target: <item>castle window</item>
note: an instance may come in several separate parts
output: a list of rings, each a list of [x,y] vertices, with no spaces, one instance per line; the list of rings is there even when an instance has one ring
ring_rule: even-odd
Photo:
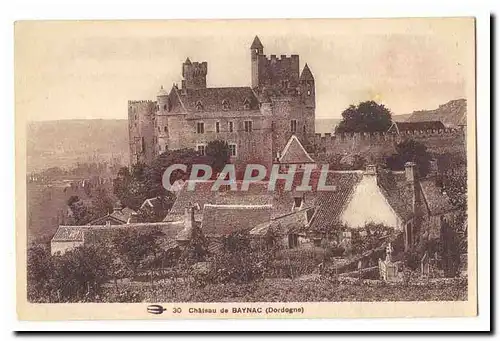
[[[306,125],[304,125],[303,128],[303,132],[306,133]]]
[[[167,130],[167,126],[164,126],[164,131],[166,134]]]
[[[136,116],[135,114],[134,119],[137,120],[137,115]]]
[[[161,129],[158,125],[158,132],[161,132]]]
[[[220,133],[220,122],[216,122],[215,125],[215,129],[216,133]]]
[[[297,129],[297,120],[291,120],[291,131],[292,133],[296,133]]]
[[[230,109],[229,102],[227,100],[223,100],[222,105],[224,110],[228,110]]]
[[[197,101],[196,105],[196,109],[199,111],[202,111],[203,110],[203,106],[201,102],[202,101]]]
[[[197,148],[198,153],[203,156],[205,155],[206,147],[206,145],[202,144],[200,144],[196,146]]]
[[[310,96],[311,94],[311,90],[307,90],[307,95]]]
[[[275,123],[273,120],[271,123],[271,131],[274,131],[275,127]]]
[[[233,132],[234,130],[234,122],[231,121],[228,123],[229,127],[229,132]]]
[[[245,132],[252,132],[253,128],[252,123],[254,122],[250,121],[245,121],[244,124]]]
[[[204,132],[204,123],[202,122],[197,122],[197,133],[199,134],[203,134]]]
[[[166,110],[167,110],[167,106],[168,105],[164,104],[163,109]]]
[[[248,98],[246,98],[243,104],[245,110],[251,109],[250,108],[250,100],[249,102]]]
[[[236,157],[237,155],[237,145],[233,143],[231,143],[229,144],[230,156],[232,157]]]

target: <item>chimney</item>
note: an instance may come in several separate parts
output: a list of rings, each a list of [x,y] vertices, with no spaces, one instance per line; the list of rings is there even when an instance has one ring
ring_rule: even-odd
[[[192,229],[194,225],[194,206],[190,204],[185,208],[184,219],[184,223],[185,229]]]
[[[438,168],[437,159],[433,158],[435,159],[431,159],[429,163],[429,171],[428,176],[433,177],[438,175]]]
[[[374,164],[370,164],[368,165],[367,165],[365,170],[363,174],[363,179],[367,180],[368,181],[374,181],[377,185],[378,183],[378,173],[377,166]]]
[[[405,165],[405,169],[406,181],[409,183],[413,183],[415,182],[417,177],[416,170],[416,164],[413,162],[406,162]]]

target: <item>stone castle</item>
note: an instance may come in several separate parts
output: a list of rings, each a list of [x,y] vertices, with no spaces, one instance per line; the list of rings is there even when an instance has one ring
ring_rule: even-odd
[[[394,153],[394,145],[406,137],[425,142],[430,151],[436,152],[462,150],[465,143],[465,129],[461,128],[438,128],[429,126],[429,122],[407,122],[405,131],[378,133],[354,133],[334,135],[329,134],[323,135],[315,133],[315,80],[307,63],[300,73],[298,55],[265,56],[262,42],[256,36],[250,47],[251,65],[251,87],[233,87],[207,88],[206,79],[208,68],[208,62],[192,62],[188,57],[182,65],[182,77],[181,86],[174,84],[168,93],[162,86],[155,101],[128,101],[130,164],[141,162],[149,163],[158,155],[168,150],[188,148],[204,153],[207,143],[214,140],[224,140],[229,144],[232,162],[239,169],[249,163],[257,163],[269,167],[279,156],[290,137],[294,134],[304,147],[321,160],[325,155],[337,154],[384,155]]]
[[[228,142],[231,152],[231,161],[237,168],[248,163],[255,163],[269,166],[286,144],[292,134],[298,137],[304,145],[310,145],[315,136],[315,81],[307,63],[300,73],[298,55],[265,56],[264,47],[257,35],[250,47],[251,63],[251,87],[235,87],[207,88],[206,81],[208,66],[207,62],[192,62],[188,57],[182,65],[182,73],[183,79],[180,87],[175,83],[168,93],[162,86],[157,96],[157,101],[128,101],[130,160],[131,164],[139,162],[150,163],[154,157],[168,150],[187,148],[195,149],[204,154],[207,143],[214,140],[223,140]]]

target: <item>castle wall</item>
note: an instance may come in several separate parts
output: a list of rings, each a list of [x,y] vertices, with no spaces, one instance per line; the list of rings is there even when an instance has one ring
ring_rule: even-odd
[[[336,135],[326,134],[315,134],[313,145],[316,154],[330,155],[337,154],[358,154],[365,157],[371,157],[376,158],[389,155],[396,152],[395,148],[396,144],[406,139],[412,139],[421,142],[426,145],[429,152],[441,153],[448,152],[463,152],[465,147],[465,132],[461,129],[448,129],[436,130],[416,131],[404,132],[400,135],[385,133],[344,133]]]
[[[282,54],[279,59],[275,54],[268,57],[264,55],[258,55],[258,81],[259,87],[265,86],[278,87],[283,87],[283,81],[288,82],[288,86],[294,87],[298,84],[299,74],[299,55],[292,55],[288,57]]]
[[[138,162],[150,163],[153,159],[155,154],[154,121],[154,117],[156,109],[156,102],[144,100],[146,101],[128,101],[129,142],[130,158],[130,164],[134,164]]]

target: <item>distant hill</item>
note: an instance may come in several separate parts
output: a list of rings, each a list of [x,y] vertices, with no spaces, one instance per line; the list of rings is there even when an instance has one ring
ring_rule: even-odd
[[[465,99],[458,99],[450,101],[445,104],[441,105],[436,109],[432,110],[427,110],[417,111],[413,112],[407,120],[407,122],[435,121],[440,121],[447,127],[455,127],[467,124],[467,104]]]
[[[70,120],[48,121],[30,122],[27,126],[27,167],[28,172],[54,167],[60,167],[65,168],[73,166],[76,162],[103,161],[109,161],[114,159],[123,164],[128,163],[128,125],[127,120],[120,120],[97,119],[93,120]]]
[[[323,134],[327,133],[331,133],[333,134],[335,127],[340,123],[341,119],[339,118],[335,119],[331,119],[317,118],[315,121],[315,132]],[[403,115],[393,115],[392,117],[393,121],[399,122],[403,122],[407,120],[407,118],[411,116],[413,114],[407,114]]]

